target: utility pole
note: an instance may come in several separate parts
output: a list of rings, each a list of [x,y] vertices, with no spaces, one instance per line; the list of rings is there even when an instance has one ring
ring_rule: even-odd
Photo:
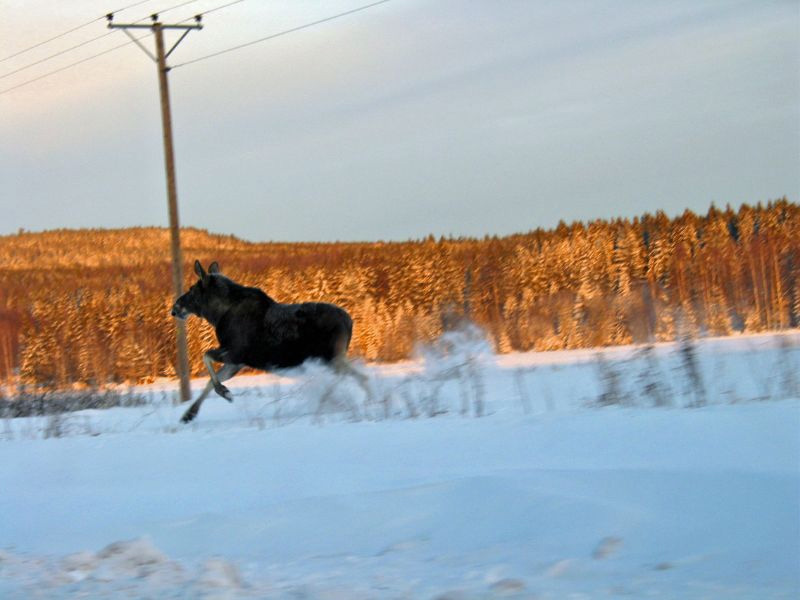
[[[181,250],[178,212],[172,125],[167,74],[170,69],[166,63],[166,59],[192,30],[202,29],[201,16],[197,14],[194,24],[165,24],[160,22],[156,13],[151,16],[152,23],[148,25],[139,23],[119,24],[113,22],[113,13],[109,13],[107,17],[109,29],[122,29],[157,65],[159,83],[163,136],[171,246],[173,288],[175,299],[183,294],[183,263]],[[180,319],[176,321],[177,339],[177,371],[180,381],[180,397],[182,403],[191,399],[187,342],[185,322]],[[156,43],[156,52],[155,56],[130,33],[128,29],[152,29]],[[184,32],[171,48],[165,52],[163,30],[180,30]]]

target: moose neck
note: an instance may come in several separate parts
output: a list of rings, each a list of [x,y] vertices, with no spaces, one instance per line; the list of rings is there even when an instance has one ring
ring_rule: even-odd
[[[231,308],[231,304],[227,299],[218,297],[213,297],[201,307],[200,316],[211,324],[216,327],[227,311]]]

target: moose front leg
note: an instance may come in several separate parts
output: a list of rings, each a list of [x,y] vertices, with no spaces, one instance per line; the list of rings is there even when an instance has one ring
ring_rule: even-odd
[[[218,362],[228,364],[233,364],[229,361],[227,351],[221,348],[208,350],[203,357],[203,361],[206,366],[211,378],[211,382],[216,393],[232,403],[233,397],[229,389],[222,384],[213,367],[213,362]]]
[[[214,387],[213,381],[209,382],[199,396],[185,412],[181,419],[182,423],[188,423],[195,418],[203,402]],[[242,365],[224,364],[216,373],[217,378],[220,382],[225,381],[233,377],[241,370]]]

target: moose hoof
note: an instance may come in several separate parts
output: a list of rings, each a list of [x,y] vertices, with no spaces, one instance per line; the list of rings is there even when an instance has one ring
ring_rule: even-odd
[[[217,394],[221,396],[230,402],[232,402],[233,398],[232,394],[228,388],[221,384],[217,384],[214,388]]]

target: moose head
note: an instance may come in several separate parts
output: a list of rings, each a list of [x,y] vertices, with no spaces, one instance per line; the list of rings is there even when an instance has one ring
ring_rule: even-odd
[[[198,277],[198,281],[185,293],[176,300],[171,311],[171,316],[184,320],[192,314],[203,317],[207,314],[209,306],[215,303],[224,293],[225,285],[227,281],[220,273],[219,265],[216,261],[212,262],[206,273],[200,262],[196,260],[194,266],[194,270]]]

